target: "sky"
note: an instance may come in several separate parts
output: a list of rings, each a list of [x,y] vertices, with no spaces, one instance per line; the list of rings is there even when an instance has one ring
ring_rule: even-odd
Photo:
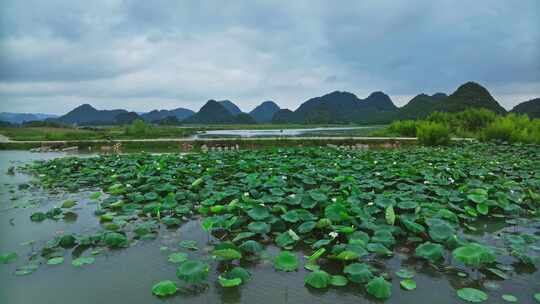
[[[209,99],[230,99],[246,113],[265,100],[273,100],[283,108],[296,109],[304,100],[336,90],[352,92],[362,99],[374,91],[385,91],[399,107],[419,93],[453,92],[458,86],[468,81],[475,81],[486,87],[505,108],[509,109],[518,103],[540,96],[540,0],[507,1],[503,0],[419,0],[327,1],[309,0],[279,1],[192,1],[162,0],[143,1],[119,0],[66,1],[48,0],[1,0],[0,5],[0,111],[62,114],[83,103],[89,103],[99,109],[123,108],[135,111],[183,107],[197,110]]]

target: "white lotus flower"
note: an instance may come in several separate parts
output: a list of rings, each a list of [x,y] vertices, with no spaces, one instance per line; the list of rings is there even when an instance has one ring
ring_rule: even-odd
[[[338,233],[334,231],[333,231],[329,233],[329,236],[333,238],[333,239],[337,237],[338,235]]]
[[[426,180],[422,183],[426,184],[429,184],[429,181]]]
[[[337,198],[332,198],[332,200],[331,198],[332,202],[336,202],[337,200]]]

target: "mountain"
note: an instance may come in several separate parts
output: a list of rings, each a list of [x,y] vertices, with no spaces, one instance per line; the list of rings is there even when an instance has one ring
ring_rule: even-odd
[[[249,113],[254,119],[256,121],[260,123],[265,122],[270,122],[275,113],[279,111],[280,109],[278,105],[272,101],[265,101],[259,105],[250,112]]]
[[[281,124],[294,122],[296,120],[295,117],[295,113],[292,111],[288,109],[280,109],[280,110],[276,112],[273,116],[271,120],[272,123]]]
[[[394,112],[398,109],[387,95],[381,92],[375,92],[371,94],[365,99],[359,99],[356,95],[349,92],[334,91],[323,96],[312,98],[301,104],[299,108],[293,114],[285,112],[279,114],[276,119],[280,121],[287,117],[292,118],[289,122],[302,123],[374,123],[384,121],[387,115]]]
[[[214,100],[209,100],[199,111],[181,122],[185,123],[208,124],[221,123],[226,124],[234,122],[235,118],[223,104]]]
[[[118,123],[116,117],[121,114],[126,116],[129,112],[125,110],[121,109],[111,110],[98,110],[88,104],[84,104],[77,107],[66,114],[55,119],[57,121],[68,124],[86,125],[107,124],[114,124]],[[136,113],[132,113],[136,115]],[[124,116],[120,116],[121,118]]]
[[[57,117],[57,115],[37,113],[19,113],[5,112],[1,112],[0,115],[0,120],[6,122],[8,122],[14,124],[22,124],[23,122],[34,121],[40,121],[44,120],[48,118],[53,118]]]
[[[150,112],[139,115],[146,121],[149,122],[159,121],[172,116],[172,117],[176,117],[179,121],[183,120],[195,114],[195,112],[191,110],[183,108],[175,108],[177,109],[169,110],[154,110]]]
[[[364,103],[367,107],[374,108],[381,111],[395,111],[398,109],[392,101],[389,96],[384,93],[380,91],[379,91],[371,93],[365,100],[364,98]]]
[[[229,100],[228,100],[217,101],[232,115],[235,116],[242,113],[242,112],[239,107]]]
[[[505,114],[506,110],[498,103],[484,87],[474,82],[467,82],[459,87],[457,90],[439,103],[434,106],[434,110],[446,112],[459,112],[464,110],[467,108],[484,108],[499,114]]]
[[[525,102],[523,102],[515,106],[511,111],[513,113],[523,114],[527,114],[531,119],[536,118],[540,118],[540,98],[536,98]]]
[[[424,118],[428,116],[433,110],[437,104],[447,97],[447,95],[443,93],[437,93],[430,96],[426,94],[420,94],[416,96],[412,99],[405,105],[398,110],[397,117],[400,119],[411,119]]]
[[[126,112],[128,111],[120,113],[114,117],[114,121],[112,121],[116,124],[130,124],[134,121],[141,118],[136,112]]]

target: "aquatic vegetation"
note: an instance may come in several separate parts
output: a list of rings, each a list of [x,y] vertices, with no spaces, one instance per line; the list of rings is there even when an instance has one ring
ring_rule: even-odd
[[[178,291],[178,287],[175,282],[169,280],[165,280],[157,283],[152,287],[152,293],[157,296],[161,297],[173,295]]]
[[[108,249],[127,247],[140,240],[157,237],[162,229],[173,230],[191,220],[197,220],[197,228],[208,232],[208,244],[185,239],[177,240],[179,247],[199,251],[192,254],[207,254],[214,259],[191,260],[186,253],[170,252],[166,260],[178,265],[176,274],[179,279],[194,285],[204,284],[211,269],[216,271],[218,285],[229,288],[245,284],[251,275],[240,266],[243,262],[262,259],[268,246],[280,251],[268,259],[277,271],[295,271],[302,267],[310,271],[304,278],[306,286],[320,289],[334,286],[359,285],[376,298],[385,299],[391,296],[390,284],[381,264],[404,248],[419,261],[426,260],[430,265],[459,264],[492,273],[502,279],[511,279],[512,272],[496,261],[499,255],[510,256],[511,262],[537,266],[535,246],[538,240],[535,235],[504,232],[495,247],[465,238],[464,231],[472,230],[479,220],[500,220],[510,225],[521,218],[538,217],[540,204],[540,154],[537,146],[517,145],[496,145],[473,143],[440,148],[417,147],[405,149],[362,151],[344,151],[312,148],[241,151],[233,153],[169,154],[154,155],[146,154],[113,155],[84,158],[64,158],[36,163],[25,168],[36,175],[46,188],[73,190],[97,187],[100,193],[96,216],[104,230],[86,235],[63,235],[48,243],[40,252],[46,260],[58,256],[58,250],[81,245]],[[401,269],[395,273],[403,290],[415,290],[414,270]],[[61,207],[32,216],[37,220],[64,216]],[[462,299],[481,299],[479,293],[465,288],[457,293]],[[329,263],[339,265],[337,272],[327,269]],[[299,249],[304,250],[305,258],[298,254]]]
[[[484,292],[477,289],[471,288],[462,288],[457,291],[457,296],[466,301],[476,303],[485,301],[488,299],[488,295]]]
[[[16,260],[17,260],[18,256],[17,253],[13,252],[7,252],[9,253],[0,254],[0,263],[3,264],[7,264],[12,262]]]

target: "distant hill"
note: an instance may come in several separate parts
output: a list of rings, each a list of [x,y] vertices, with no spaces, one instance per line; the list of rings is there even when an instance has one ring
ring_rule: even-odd
[[[236,123],[245,124],[256,123],[249,115],[245,113],[241,113],[237,115],[232,115],[230,111],[220,102],[213,100],[209,100],[199,111],[193,115],[182,121],[182,123],[195,124],[229,124]]]
[[[0,120],[6,122],[8,122],[12,124],[22,124],[23,122],[34,121],[40,121],[44,120],[48,118],[53,118],[58,117],[57,115],[37,113],[19,113],[5,112],[1,112],[0,115]]]
[[[259,105],[250,112],[249,113],[253,118],[256,121],[261,123],[266,122],[270,122],[275,113],[279,111],[280,109],[278,105],[272,101],[265,101]]]
[[[84,104],[77,107],[66,114],[55,119],[57,121],[67,124],[87,125],[110,124],[115,124],[120,123],[117,119],[117,115],[121,119],[125,119],[129,114],[132,118],[134,114],[138,116],[135,112],[129,112],[125,110],[121,109],[111,110],[98,110],[88,104]]]
[[[540,98],[536,98],[525,102],[523,102],[515,106],[511,111],[513,113],[523,114],[527,114],[531,119],[536,118],[540,118]]]
[[[275,113],[272,118],[271,122],[274,123],[279,124],[283,124],[290,123],[295,121],[295,116],[294,112],[289,109],[281,109]]]
[[[235,116],[242,113],[242,112],[239,107],[229,100],[228,100],[217,101],[232,115]]]
[[[372,108],[382,111],[390,111],[388,112],[396,111],[398,108],[392,101],[390,97],[386,94],[380,91],[379,91],[371,93],[365,100],[364,98],[363,102],[365,107]]]
[[[140,115],[145,121],[149,122],[153,122],[162,120],[169,117],[175,117],[179,121],[183,120],[195,114],[195,112],[191,110],[183,108],[177,108],[172,110],[154,110],[147,113],[144,113]]]
[[[486,88],[474,82],[467,82],[459,87],[457,90],[439,103],[434,106],[434,110],[446,112],[459,112],[464,110],[467,108],[484,108],[499,114],[505,114],[506,110],[493,98]]]
[[[386,113],[393,113],[398,109],[387,95],[381,92],[375,92],[371,94],[365,99],[359,99],[356,95],[349,92],[334,91],[323,96],[312,98],[301,104],[299,108],[292,113],[284,112],[278,114],[273,121],[278,121],[282,123],[288,118],[291,120],[287,122],[302,123],[374,123],[385,119]]]
[[[397,118],[402,119],[411,119],[424,118],[430,114],[434,109],[437,104],[447,97],[447,95],[443,93],[437,93],[433,95],[420,94],[411,99],[407,104],[400,108],[397,114]]]

